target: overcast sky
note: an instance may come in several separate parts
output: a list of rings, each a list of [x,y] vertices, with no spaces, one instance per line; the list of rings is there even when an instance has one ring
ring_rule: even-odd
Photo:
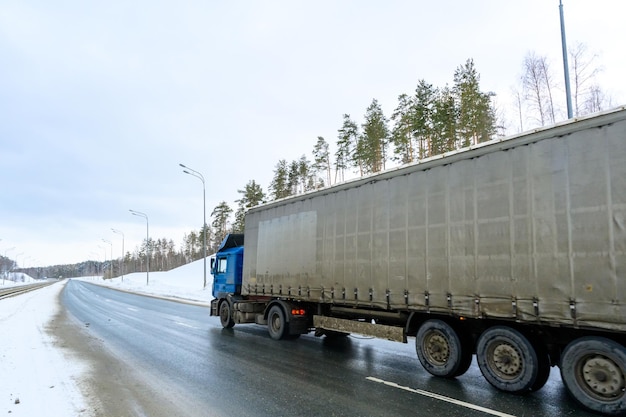
[[[472,57],[481,76],[482,91],[493,91],[502,108],[510,101],[511,89],[519,84],[523,58],[530,50],[549,58],[557,82],[563,82],[558,0],[323,1],[105,1],[2,0],[0,8],[0,254],[17,260],[20,266],[40,266],[67,263],[110,258],[111,247],[101,239],[113,241],[113,258],[121,255],[121,236],[112,233],[112,227],[125,233],[125,251],[133,251],[146,236],[145,219],[130,215],[129,208],[148,214],[151,238],[171,237],[179,248],[185,233],[202,227],[202,182],[181,172],[180,162],[202,173],[206,180],[207,217],[221,200],[236,208],[237,190],[253,179],[267,191],[278,159],[291,161],[311,152],[318,135],[334,144],[345,112],[360,124],[372,99],[377,98],[389,118],[401,93],[411,94],[421,78],[439,87],[452,84],[454,70]],[[618,0],[563,0],[568,44],[582,42],[599,55],[600,85],[612,95],[614,105],[626,104],[625,2]],[[511,109],[505,117],[516,120]]]

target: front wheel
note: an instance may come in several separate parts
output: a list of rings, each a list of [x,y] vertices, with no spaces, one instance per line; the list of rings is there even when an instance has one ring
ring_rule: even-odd
[[[593,411],[609,415],[621,415],[626,412],[626,348],[612,340],[601,337],[583,337],[570,343],[563,352],[561,359],[561,373],[562,379],[570,395],[583,406]]]
[[[440,377],[451,378],[459,376],[465,373],[471,364],[472,355],[468,342],[464,341],[452,327],[443,321],[439,320],[428,320],[422,324],[416,337],[416,349],[417,355],[423,367],[431,374]]]
[[[220,304],[219,313],[220,321],[223,328],[232,328],[235,324],[235,323],[232,317],[232,313],[230,304],[228,301],[224,301]]]
[[[505,326],[496,326],[485,331],[479,338],[476,351],[477,361],[482,374],[491,385],[500,390],[513,393],[521,393],[540,388],[536,382],[541,382],[546,364],[542,359],[540,360],[533,346],[525,336],[516,330]]]

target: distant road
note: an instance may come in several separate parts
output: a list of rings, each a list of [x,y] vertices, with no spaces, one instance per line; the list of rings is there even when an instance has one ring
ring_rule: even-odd
[[[333,341],[306,335],[294,340],[277,342],[270,339],[264,326],[238,325],[228,330],[222,329],[217,318],[210,318],[208,308],[120,292],[73,279],[66,286],[61,300],[68,314],[60,335],[69,346],[94,363],[94,373],[88,382],[99,403],[96,408],[101,416],[117,415],[182,416],[394,416],[551,416],[593,416],[580,410],[567,397],[557,372],[553,371],[551,379],[543,390],[527,397],[499,393],[484,380],[474,363],[467,374],[455,380],[446,380],[432,377],[421,368],[415,354],[413,339],[408,345],[391,342],[353,337]]]

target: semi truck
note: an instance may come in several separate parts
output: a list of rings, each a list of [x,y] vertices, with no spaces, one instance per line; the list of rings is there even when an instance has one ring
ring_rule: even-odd
[[[407,343],[413,337],[418,359],[425,370],[436,377],[455,378],[467,371],[474,355],[483,377],[498,390],[514,393],[534,392],[546,383],[552,366],[558,366],[566,389],[584,408],[607,415],[626,414],[626,107],[620,108],[502,139],[498,139],[322,189],[256,206],[246,213],[244,233],[227,235],[213,259],[211,269],[214,276],[211,315],[218,316],[224,329],[245,323],[265,324],[272,339],[281,340],[314,331],[316,336],[339,337],[354,333]]]

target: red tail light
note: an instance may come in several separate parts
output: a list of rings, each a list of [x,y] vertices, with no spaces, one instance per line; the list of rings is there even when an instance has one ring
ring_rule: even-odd
[[[298,316],[299,315],[301,316],[306,315],[306,311],[303,309],[295,309],[295,308],[291,310],[291,314],[294,316]]]

